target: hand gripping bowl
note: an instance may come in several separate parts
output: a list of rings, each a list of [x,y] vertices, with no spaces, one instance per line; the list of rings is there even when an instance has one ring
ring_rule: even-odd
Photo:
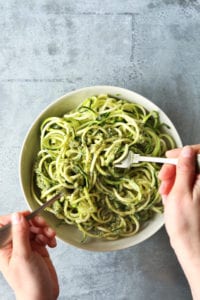
[[[88,87],[73,91],[63,96],[52,103],[39,115],[33,123],[26,136],[22,149],[20,159],[20,180],[23,192],[27,203],[31,210],[37,209],[38,205],[34,199],[31,191],[33,167],[39,147],[40,141],[40,126],[43,120],[51,116],[61,116],[75,108],[85,99],[94,95],[107,94],[119,97],[142,105],[149,111],[156,110],[159,114],[161,122],[168,124],[170,128],[168,131],[175,141],[177,147],[181,147],[182,143],[178,133],[170,120],[162,110],[150,101],[135,92],[122,88],[111,86],[94,86],[92,87]],[[147,239],[159,230],[164,223],[163,216],[162,214],[157,214],[149,221],[148,225],[141,230],[136,235],[115,240],[93,239],[89,239],[84,243],[80,243],[82,234],[75,226],[64,224],[60,225],[60,220],[58,219],[52,214],[48,212],[44,212],[43,215],[46,220],[57,232],[57,237],[65,242],[82,249],[93,251],[111,251],[123,249],[133,246]]]

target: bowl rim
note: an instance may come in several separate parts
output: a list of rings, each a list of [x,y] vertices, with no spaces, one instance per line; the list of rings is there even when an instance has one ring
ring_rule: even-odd
[[[28,129],[26,133],[22,144],[20,153],[19,158],[19,165],[18,169],[19,173],[20,185],[24,198],[29,208],[32,210],[32,207],[29,200],[27,198],[26,192],[24,186],[22,173],[23,171],[23,159],[24,151],[27,140],[31,133],[35,124],[41,121],[42,116],[50,110],[56,105],[61,102],[67,100],[72,96],[84,92],[89,93],[93,92],[93,95],[97,95],[101,93],[94,91],[102,91],[101,94],[106,94],[106,90],[108,90],[110,94],[114,96],[118,95],[122,95],[122,98],[129,100],[133,102],[139,103],[139,101],[145,102],[145,106],[142,102],[142,105],[148,110],[152,110],[154,109],[161,113],[162,117],[166,118],[168,123],[167,123],[173,130],[176,137],[175,141],[178,146],[182,146],[182,142],[179,134],[173,123],[162,109],[158,107],[155,103],[138,93],[134,91],[125,88],[109,85],[96,85],[92,86],[84,87],[70,91],[49,103],[37,116],[32,122]],[[104,241],[105,245],[104,247],[99,247],[102,249],[97,249],[92,246],[92,247],[88,244],[79,243],[71,241],[67,241],[62,237],[58,233],[57,238],[60,240],[77,248],[86,250],[99,252],[112,251],[120,250],[128,248],[138,244],[148,239],[161,229],[164,224],[164,218],[162,214],[157,222],[157,226],[152,231],[138,237],[137,241],[133,242],[129,242],[129,240],[134,241],[134,236],[128,238],[126,237],[114,241],[127,240],[127,244],[118,242],[114,247],[109,248],[109,241]],[[46,212],[42,214],[46,218]],[[128,96],[123,96],[124,93]],[[85,99],[81,99],[80,104],[83,100]]]

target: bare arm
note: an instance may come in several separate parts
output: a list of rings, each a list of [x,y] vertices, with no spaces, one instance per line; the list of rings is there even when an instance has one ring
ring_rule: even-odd
[[[160,188],[160,192],[162,196],[164,205],[164,213],[166,228],[172,246],[187,278],[191,288],[193,299],[200,300],[200,287],[199,283],[200,273],[200,174],[196,174],[195,163],[195,158],[196,154],[200,148],[200,144],[192,147],[185,147],[182,149],[173,150],[167,153],[167,157],[178,157],[178,163],[177,167],[168,165],[164,165],[161,170],[159,176],[162,182]]]

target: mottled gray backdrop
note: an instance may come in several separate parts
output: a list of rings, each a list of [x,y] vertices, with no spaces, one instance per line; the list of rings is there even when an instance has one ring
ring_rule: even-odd
[[[18,163],[22,142],[29,127],[35,118],[49,103],[65,93],[77,88],[94,85],[113,85],[128,88],[144,95],[162,108],[176,125],[184,144],[199,143],[200,107],[199,103],[200,91],[199,77],[200,73],[200,1],[190,0],[84,0],[80,1],[68,0],[25,0],[7,0],[0,2],[0,170],[1,214],[23,209],[27,207],[19,185]],[[187,283],[171,248],[164,228],[150,239],[137,246],[122,251],[110,253],[93,253],[82,251],[58,241],[58,247],[50,252],[58,273],[61,291],[59,299],[74,300],[187,300],[192,298]],[[0,299],[5,300],[15,299],[13,293],[0,274]]]

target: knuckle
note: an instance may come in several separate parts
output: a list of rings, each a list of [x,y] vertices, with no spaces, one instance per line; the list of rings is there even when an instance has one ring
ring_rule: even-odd
[[[182,161],[178,163],[177,167],[177,171],[180,173],[188,173],[188,171],[193,172],[195,170],[195,166],[193,165],[188,161]]]

